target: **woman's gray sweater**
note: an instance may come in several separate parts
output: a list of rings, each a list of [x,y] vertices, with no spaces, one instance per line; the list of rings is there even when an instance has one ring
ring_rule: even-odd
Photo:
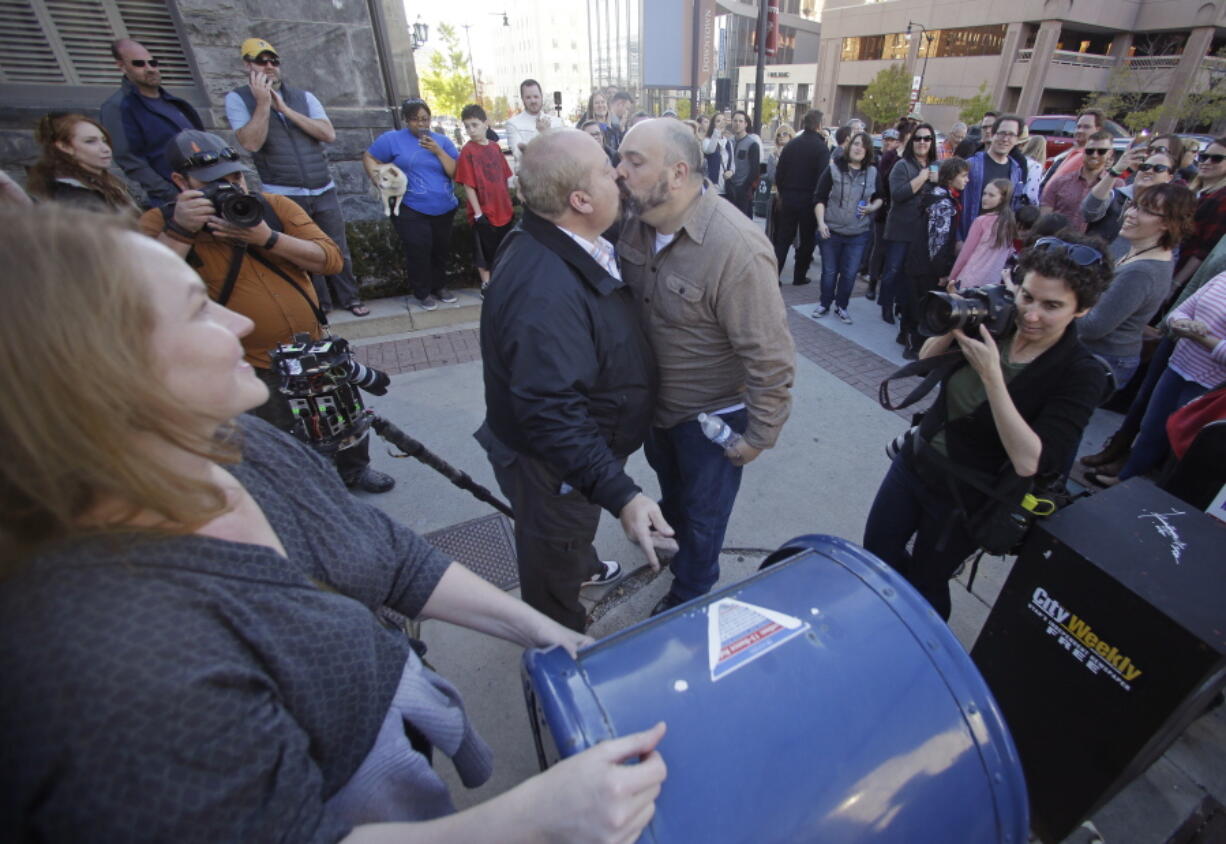
[[[1092,310],[1077,321],[1079,337],[1087,348],[1097,354],[1127,357],[1139,355],[1141,351],[1143,330],[1171,290],[1173,261],[1139,259],[1125,264],[1117,270],[1111,283]]]

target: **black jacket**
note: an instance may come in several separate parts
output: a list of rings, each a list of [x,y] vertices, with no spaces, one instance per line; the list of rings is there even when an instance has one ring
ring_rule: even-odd
[[[803,131],[783,148],[776,166],[775,179],[781,202],[789,208],[803,208],[811,206],[819,177],[830,165],[830,153],[822,136],[817,132]]]
[[[1060,476],[1071,463],[1091,415],[1103,398],[1106,385],[1106,371],[1078,339],[1075,324],[1070,324],[1059,341],[1027,366],[1010,381],[1007,389],[1021,416],[1040,438],[1042,446],[1037,476]],[[1009,467],[1009,459],[997,431],[989,401],[984,401],[971,413],[946,424],[946,444],[950,459],[959,465],[996,477]],[[918,433],[929,443],[946,418],[946,375],[932,408],[924,416]]]
[[[631,292],[624,283],[613,278],[570,237],[552,223],[526,210],[522,220],[503,243],[482,309],[480,332],[487,414],[485,427],[503,446],[551,464],[578,492],[615,515],[639,489],[622,468],[622,460],[641,446],[650,427],[658,380],[654,356],[640,324]]]

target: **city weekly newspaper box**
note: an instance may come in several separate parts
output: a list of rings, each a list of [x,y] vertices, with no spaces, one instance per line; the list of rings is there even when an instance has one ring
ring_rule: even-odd
[[[1001,706],[1023,762],[1031,800],[1032,827],[1047,842],[1059,841],[1151,764],[1205,708],[1223,682],[1226,659],[1226,525],[1166,493],[1140,477],[1076,502],[1036,525],[1017,560],[971,653]]]
[[[789,542],[781,560],[752,577],[636,625],[586,648],[574,660],[561,648],[524,654],[525,691],[543,765],[605,740],[666,721],[669,728],[659,747],[669,769],[652,821],[639,841],[678,844],[845,842],[1027,842],[1026,791],[1017,756],[995,703],[964,649],[916,591],[885,565],[854,544],[831,537],[810,536]]]

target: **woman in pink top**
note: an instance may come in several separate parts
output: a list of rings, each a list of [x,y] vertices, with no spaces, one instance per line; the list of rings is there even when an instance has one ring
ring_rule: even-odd
[[[1129,457],[1117,478],[1095,474],[1094,482],[1107,486],[1150,471],[1160,465],[1170,449],[1165,424],[1173,412],[1226,380],[1226,273],[1222,273],[1207,282],[1167,317],[1167,326],[1178,340],[1166,368],[1155,386]]]
[[[1002,270],[1013,249],[1013,240],[1016,235],[1016,223],[1011,206],[1013,186],[1009,179],[995,179],[985,186],[981,202],[981,214],[972,223],[966,239],[950,274],[950,289],[976,287],[1000,282]]]

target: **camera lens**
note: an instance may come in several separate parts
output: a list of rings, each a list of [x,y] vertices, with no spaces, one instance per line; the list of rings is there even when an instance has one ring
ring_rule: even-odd
[[[225,196],[221,202],[221,216],[233,225],[248,228],[258,225],[262,218],[262,208],[258,199],[252,195],[238,193]]]
[[[973,331],[977,329],[978,324],[988,316],[988,310],[984,302],[977,298],[969,298],[932,290],[921,298],[919,327],[920,333],[926,336],[939,336],[954,330]]]

